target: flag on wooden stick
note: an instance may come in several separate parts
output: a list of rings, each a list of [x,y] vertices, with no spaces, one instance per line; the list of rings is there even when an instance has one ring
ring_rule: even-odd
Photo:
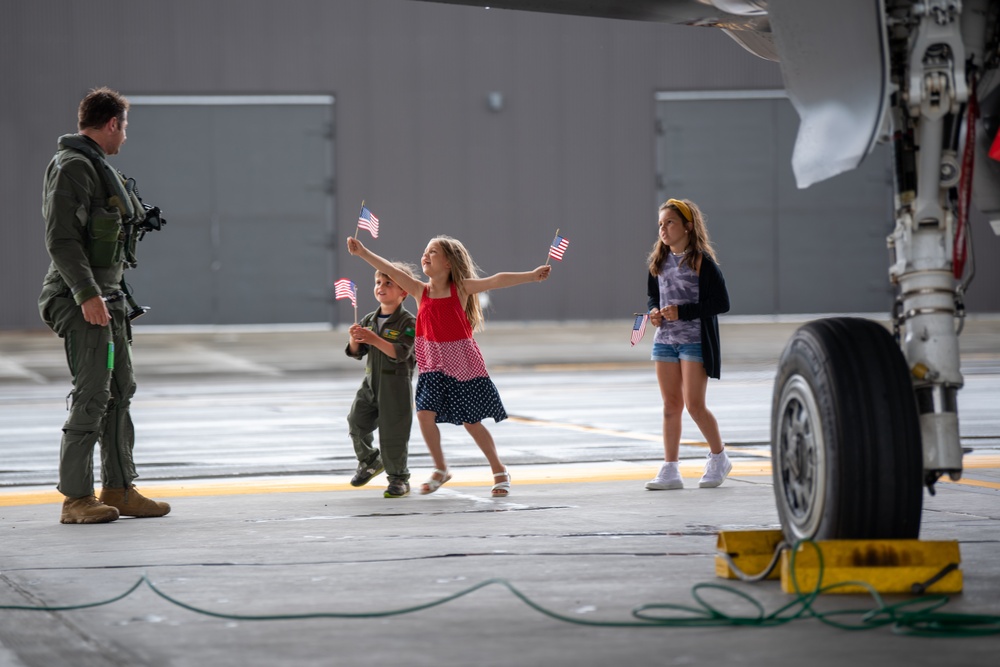
[[[347,278],[343,278],[335,281],[334,290],[335,300],[350,299],[354,310],[354,323],[357,324],[357,288],[354,282]]]
[[[562,237],[557,234],[552,243],[549,250],[548,257],[561,261],[567,248],[569,243],[568,239]]]
[[[355,308],[357,304],[356,297],[356,285],[349,279],[343,278],[336,281],[334,286],[335,300],[349,299]]]
[[[373,238],[378,238],[379,220],[363,203],[361,209],[358,222],[358,227],[359,229],[363,228],[370,232]]]

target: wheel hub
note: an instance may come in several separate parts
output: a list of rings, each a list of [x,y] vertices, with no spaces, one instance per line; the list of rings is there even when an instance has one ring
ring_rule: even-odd
[[[822,518],[825,493],[825,484],[822,474],[825,452],[818,410],[812,389],[803,377],[796,375],[789,379],[781,395],[776,447],[776,480],[780,487],[779,500],[785,504],[784,517],[792,523],[789,527],[797,538],[808,538],[814,535]]]

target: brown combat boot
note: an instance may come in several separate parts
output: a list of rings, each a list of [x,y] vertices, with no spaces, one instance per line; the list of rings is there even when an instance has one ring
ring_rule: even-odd
[[[134,486],[124,488],[103,488],[100,497],[101,502],[116,508],[121,516],[125,516],[145,518],[152,517],[160,517],[168,514],[171,508],[169,504],[149,499],[140,494]]]
[[[77,498],[66,498],[63,504],[60,522],[64,524],[76,524],[107,523],[119,519],[119,511],[114,507],[102,503],[93,495]]]

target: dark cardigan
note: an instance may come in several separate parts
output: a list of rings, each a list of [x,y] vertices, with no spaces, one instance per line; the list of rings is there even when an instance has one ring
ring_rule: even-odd
[[[698,276],[699,303],[678,305],[678,319],[683,320],[700,319],[702,353],[704,366],[709,377],[719,379],[721,370],[721,353],[718,320],[717,315],[728,311],[730,307],[729,297],[724,278],[717,264],[706,256],[702,256],[701,269]],[[658,276],[648,274],[647,287],[647,311],[660,308]]]

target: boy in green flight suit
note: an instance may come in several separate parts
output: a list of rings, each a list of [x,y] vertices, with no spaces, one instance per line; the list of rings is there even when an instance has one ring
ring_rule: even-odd
[[[410,490],[407,462],[409,437],[413,418],[413,385],[415,317],[401,305],[408,294],[386,274],[376,271],[374,294],[381,307],[350,327],[346,354],[359,360],[367,354],[365,378],[357,393],[348,417],[349,431],[359,464],[351,482],[352,486],[361,487],[385,469],[389,482],[383,497],[394,498],[406,496]],[[408,265],[394,262],[396,268],[413,276],[415,271]],[[373,431],[379,429],[380,449],[373,447]]]

